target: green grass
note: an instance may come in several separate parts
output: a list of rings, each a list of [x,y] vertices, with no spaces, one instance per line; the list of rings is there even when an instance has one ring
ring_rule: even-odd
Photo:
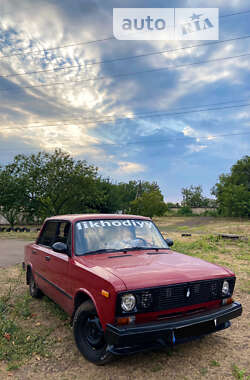
[[[189,241],[185,241],[175,240],[174,247],[175,250],[195,256],[206,255],[207,253],[216,252],[219,250],[220,243],[221,243],[219,238],[212,236],[201,236],[203,237],[199,237],[195,240]]]
[[[48,349],[52,344],[50,337],[52,330],[51,328],[37,327],[28,328],[23,326],[23,321],[24,321],[31,317],[30,303],[32,302],[32,298],[26,292],[22,294],[18,294],[18,289],[20,285],[20,282],[23,282],[23,272],[0,298],[0,360],[6,361],[8,370],[13,370],[18,368],[24,361],[32,356],[32,355],[45,356],[49,355]]]
[[[178,226],[175,228],[179,231],[186,231],[190,228],[187,226]]]
[[[220,363],[218,362],[219,361],[213,360],[210,362],[210,366],[213,367],[219,367],[220,365]]]
[[[232,367],[232,373],[235,378],[235,379],[240,380],[249,380],[250,378],[250,376],[244,375],[246,374],[246,370],[244,369],[240,369],[236,366],[238,365],[233,364]]]
[[[1,336],[0,341],[0,360],[7,361],[8,365],[8,369],[15,369],[19,367],[25,359],[30,357],[34,354],[44,356],[47,352],[46,348],[47,348],[48,343],[46,340],[50,334],[49,330],[41,332],[32,332],[19,326],[13,319],[2,318],[4,319],[0,323],[0,332]]]
[[[48,310],[55,316],[60,320],[63,321],[69,321],[69,317],[67,313],[63,310],[55,303],[47,297],[45,296],[44,296],[42,301],[45,305],[45,308]]]
[[[208,369],[206,368],[201,368],[200,371],[201,375],[204,376],[208,373]]]

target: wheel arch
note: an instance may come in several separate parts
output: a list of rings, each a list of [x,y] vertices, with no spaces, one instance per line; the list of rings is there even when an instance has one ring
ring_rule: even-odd
[[[74,297],[74,304],[73,313],[71,317],[71,321],[73,321],[74,316],[77,309],[83,302],[88,301],[88,300],[92,302],[95,308],[97,313],[100,320],[101,322],[101,314],[99,311],[98,305],[97,304],[92,294],[85,289],[78,289]]]

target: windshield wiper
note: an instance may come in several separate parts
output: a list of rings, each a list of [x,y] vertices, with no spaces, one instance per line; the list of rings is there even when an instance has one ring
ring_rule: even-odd
[[[166,249],[164,250],[168,249],[166,250],[170,249],[166,247],[165,248],[155,247],[146,247],[140,246],[136,246],[134,247],[128,247],[121,249],[121,251],[125,251],[126,253],[126,251],[139,250],[155,250]]]
[[[120,251],[122,250],[112,249],[98,249],[100,250],[90,251],[83,254],[84,255],[89,255],[96,254],[107,253]]]
[[[136,247],[128,247],[117,249],[101,249],[93,251],[90,251],[83,254],[81,255],[90,255],[106,253],[119,252],[124,252],[136,250],[158,250],[162,249],[167,250],[171,249],[169,248],[149,247],[138,246],[134,246]]]

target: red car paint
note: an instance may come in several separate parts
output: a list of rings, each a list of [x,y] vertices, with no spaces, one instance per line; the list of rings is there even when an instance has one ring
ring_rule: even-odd
[[[234,273],[229,270],[214,264],[170,250],[167,254],[149,256],[144,250],[129,252],[130,257],[125,258],[121,257],[110,261],[109,256],[128,255],[122,251],[118,253],[104,253],[99,255],[85,256],[76,256],[74,252],[74,227],[77,221],[105,219],[129,219],[152,220],[145,217],[129,215],[91,214],[85,215],[64,215],[46,219],[36,242],[26,246],[24,263],[26,268],[31,268],[36,283],[41,290],[63,308],[69,315],[73,316],[79,294],[90,298],[93,301],[104,331],[108,323],[116,324],[116,306],[117,296],[119,292],[188,282],[212,279],[233,277]],[[68,222],[72,225],[71,232],[71,255],[55,252],[50,248],[37,243],[47,221],[55,221]],[[150,312],[136,315],[136,322],[156,321],[164,315],[179,312],[184,313],[193,309],[211,309],[219,306],[220,301],[212,301],[201,304],[157,312]],[[109,298],[104,297],[101,293],[102,289],[109,293]]]

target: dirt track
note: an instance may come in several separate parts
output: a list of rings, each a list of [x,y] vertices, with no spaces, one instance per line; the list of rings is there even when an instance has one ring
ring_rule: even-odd
[[[23,260],[24,252],[24,248],[29,242],[24,240],[12,239],[0,239],[0,267],[6,267],[14,265],[22,262]]]

